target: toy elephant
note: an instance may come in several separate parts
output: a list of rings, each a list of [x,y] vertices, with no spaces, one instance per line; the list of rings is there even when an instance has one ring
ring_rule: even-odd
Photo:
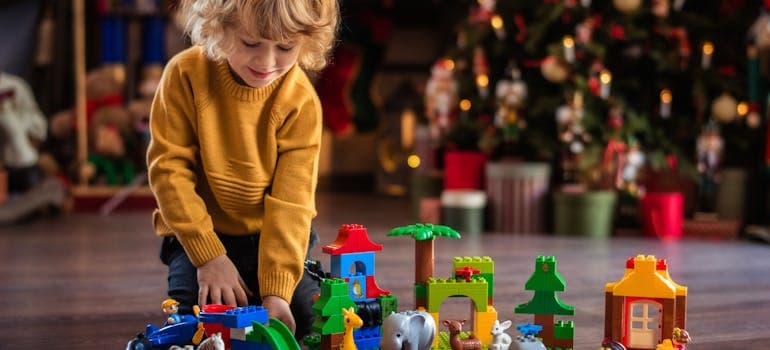
[[[421,311],[406,311],[398,313],[391,313],[384,321],[382,327],[381,350],[429,350],[433,343],[436,333],[436,325],[434,319],[429,313]]]

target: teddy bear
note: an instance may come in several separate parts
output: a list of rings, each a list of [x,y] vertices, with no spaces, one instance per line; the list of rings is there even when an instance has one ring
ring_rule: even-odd
[[[138,144],[133,129],[132,114],[124,104],[125,70],[121,65],[106,65],[88,72],[86,79],[86,112],[88,143],[88,160],[83,164],[79,164],[77,157],[77,121],[73,110],[60,111],[51,118],[51,127],[50,134],[56,147],[51,147],[52,155],[69,177],[92,184],[121,185],[129,183],[136,174],[136,160],[133,156]]]

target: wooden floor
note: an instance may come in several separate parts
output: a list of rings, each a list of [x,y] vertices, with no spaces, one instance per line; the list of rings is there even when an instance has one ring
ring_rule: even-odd
[[[148,323],[161,323],[160,302],[165,298],[165,268],[157,258],[159,239],[151,232],[149,212],[131,212],[107,216],[71,214],[0,228],[0,336],[0,349],[123,349],[128,341]],[[595,240],[536,235],[484,234],[464,237],[460,240],[439,239],[436,243],[436,276],[449,276],[451,257],[489,255],[496,261],[495,304],[501,319],[512,319],[516,324],[531,321],[530,315],[513,315],[515,305],[529,301],[531,293],[524,290],[524,284],[534,268],[534,259],[539,255],[556,255],[559,270],[567,283],[567,290],[559,295],[562,301],[576,307],[575,349],[596,349],[603,335],[604,301],[604,283],[621,278],[626,258],[639,254],[651,254],[668,259],[672,279],[688,287],[688,330],[696,342],[688,349],[761,349],[770,346],[770,245],[746,241],[681,241],[667,244],[644,238],[618,238],[610,240]],[[389,228],[410,224],[408,200],[347,194],[323,194],[319,195],[319,215],[315,223],[324,245],[332,242],[340,224],[358,223],[366,226],[372,239],[385,247],[375,258],[378,284],[398,296],[401,310],[412,308],[413,258],[413,239],[405,237],[384,237]],[[467,301],[447,301],[442,306],[442,316],[470,317]],[[316,247],[313,254],[328,268],[329,259]]]

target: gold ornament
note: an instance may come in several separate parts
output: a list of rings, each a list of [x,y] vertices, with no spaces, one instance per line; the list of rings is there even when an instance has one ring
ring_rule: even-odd
[[[625,14],[629,14],[639,9],[641,5],[642,1],[640,0],[613,0],[613,4],[616,9],[620,12]]]
[[[541,65],[541,72],[546,80],[553,83],[562,83],[567,79],[569,72],[568,68],[565,63],[556,57],[552,55],[544,59]]]
[[[735,98],[727,93],[723,93],[712,102],[711,107],[711,113],[715,120],[721,123],[729,123],[735,120],[737,116],[737,110],[738,104]]]

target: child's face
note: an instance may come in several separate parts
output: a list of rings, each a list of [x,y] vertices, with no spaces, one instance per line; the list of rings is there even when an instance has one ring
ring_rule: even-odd
[[[231,69],[235,75],[235,79],[241,83],[256,88],[266,86],[290,70],[297,60],[301,49],[301,42],[280,42],[259,38],[250,37],[242,28],[238,27],[233,32],[236,41],[234,50],[227,60]]]

